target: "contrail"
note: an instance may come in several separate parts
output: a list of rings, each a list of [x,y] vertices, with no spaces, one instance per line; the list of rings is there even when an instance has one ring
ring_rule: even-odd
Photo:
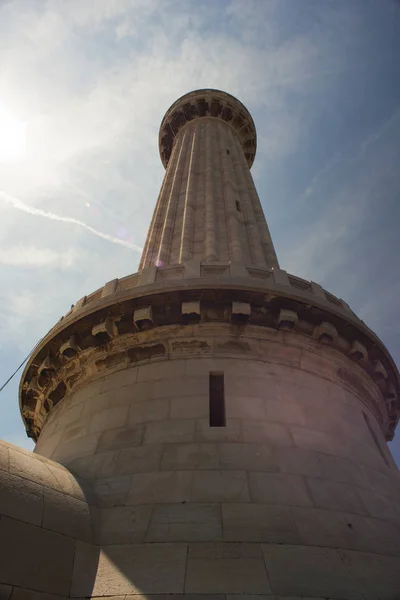
[[[136,245],[108,234],[99,231],[83,222],[71,217],[62,216],[35,208],[27,205],[19,199],[5,192],[0,190],[0,198],[4,200],[8,204],[21,211],[36,216],[40,216],[49,219],[77,225],[85,229],[95,235],[110,242],[129,248],[140,253],[143,249]]]

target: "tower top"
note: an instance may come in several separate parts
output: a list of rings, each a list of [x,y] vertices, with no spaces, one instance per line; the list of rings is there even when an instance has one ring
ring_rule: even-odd
[[[249,168],[253,164],[256,151],[256,130],[253,119],[245,106],[233,96],[220,90],[208,89],[201,89],[187,93],[174,102],[167,111],[161,123],[159,135],[159,149],[162,162],[166,168],[170,157],[174,140],[180,129],[188,122],[197,118],[206,117],[218,118],[229,123],[235,130],[240,140]]]

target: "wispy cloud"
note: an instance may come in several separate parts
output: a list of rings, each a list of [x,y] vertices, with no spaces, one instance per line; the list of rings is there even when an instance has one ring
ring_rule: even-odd
[[[43,217],[48,219],[67,223],[81,227],[93,234],[105,240],[131,249],[141,253],[142,248],[129,242],[99,231],[87,224],[74,218],[59,215],[41,210],[27,205],[19,199],[0,190],[0,198],[6,203],[19,210],[31,215]]]

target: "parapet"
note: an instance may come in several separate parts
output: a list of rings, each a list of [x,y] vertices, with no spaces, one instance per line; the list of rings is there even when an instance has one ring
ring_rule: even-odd
[[[222,91],[210,89],[200,89],[186,94],[173,103],[166,113],[161,123],[159,135],[159,147],[160,155],[163,165],[167,167],[171,154],[174,140],[180,129],[190,121],[197,118],[206,117],[218,118],[230,124],[235,130],[240,140],[249,168],[253,164],[256,152],[256,129],[252,118],[249,112],[243,104],[233,96]]]
[[[58,323],[37,346],[25,369],[20,386],[20,407],[28,435],[37,440],[50,412],[64,397],[103,375],[105,370],[122,368],[150,360],[168,358],[170,350],[157,340],[157,327],[162,326],[186,326],[196,322],[228,322],[242,327],[246,324],[276,330],[288,330],[310,338],[345,355],[368,375],[376,390],[375,398],[371,399],[365,388],[359,387],[359,396],[370,406],[387,440],[392,440],[400,412],[400,376],[390,354],[380,340],[351,310],[347,304],[326,291],[316,283],[303,280],[278,269],[255,269],[227,263],[197,263],[191,262],[166,268],[152,267],[120,280],[113,280],[89,296],[83,298]]]

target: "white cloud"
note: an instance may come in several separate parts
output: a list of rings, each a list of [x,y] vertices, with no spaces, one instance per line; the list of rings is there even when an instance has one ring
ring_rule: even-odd
[[[4,249],[0,248],[0,264],[11,266],[31,268],[50,267],[67,269],[73,266],[77,258],[77,252],[71,249],[65,252],[57,252],[53,250],[28,246],[19,245]]]

